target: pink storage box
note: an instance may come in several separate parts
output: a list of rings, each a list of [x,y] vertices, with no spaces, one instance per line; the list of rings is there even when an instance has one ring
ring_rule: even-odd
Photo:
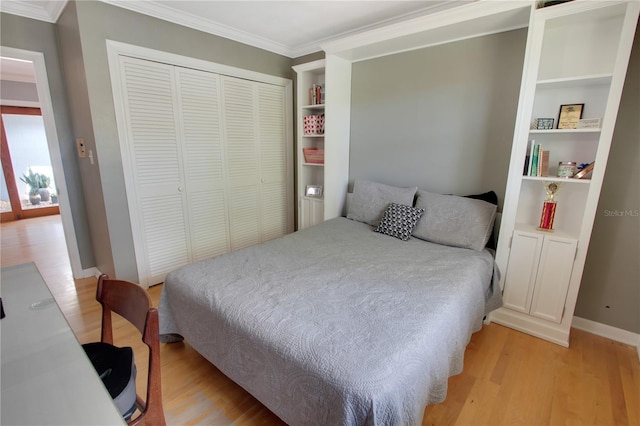
[[[315,135],[324,134],[324,115],[311,115],[303,117],[303,126],[305,135]]]
[[[306,163],[320,164],[324,164],[324,150],[317,149],[313,148],[303,148],[303,151]]]

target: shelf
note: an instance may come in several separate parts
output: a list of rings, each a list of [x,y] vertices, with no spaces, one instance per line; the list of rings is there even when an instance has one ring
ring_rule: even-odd
[[[309,138],[324,138],[324,134],[303,134],[302,137]]]
[[[539,80],[537,83],[537,88],[542,89],[549,89],[564,88],[586,86],[595,86],[610,85],[612,78],[612,74],[599,74],[595,75],[588,75],[575,77]]]
[[[303,162],[302,165],[307,166],[319,167],[323,167],[324,165],[324,163],[311,163]]]
[[[544,182],[550,181],[563,183],[578,184],[590,184],[590,179],[582,179],[566,178],[554,176],[546,176],[542,177],[536,176],[522,176],[522,180],[537,181],[546,181]]]
[[[588,133],[597,133],[601,132],[601,128],[583,128],[581,129],[530,129],[529,132],[531,134],[555,134]]]
[[[320,109],[324,110],[325,106],[324,104],[316,104],[312,105],[309,105],[301,106],[302,109]]]
[[[318,202],[319,201],[321,202],[325,199],[322,197],[317,197],[307,196],[302,197],[307,200]]]
[[[528,224],[524,223],[516,223],[514,227],[514,231],[528,232],[543,235],[555,236],[563,238],[567,238],[577,240],[576,236],[570,234],[561,230],[555,229],[551,231],[541,230],[535,225]]]

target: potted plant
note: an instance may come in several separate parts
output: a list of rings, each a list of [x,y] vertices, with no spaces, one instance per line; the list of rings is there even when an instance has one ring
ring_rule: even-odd
[[[38,191],[41,197],[41,201],[50,201],[50,192],[49,187],[50,183],[50,179],[47,175],[41,174],[40,175],[39,187]]]
[[[50,201],[50,192],[48,188],[50,183],[50,179],[48,176],[33,172],[31,168],[29,168],[28,175],[24,175],[19,179],[30,186],[29,199],[32,204],[36,205],[43,201]]]

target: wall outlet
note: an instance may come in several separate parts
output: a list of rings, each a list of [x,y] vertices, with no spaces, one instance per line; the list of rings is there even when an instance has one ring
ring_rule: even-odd
[[[84,158],[87,156],[85,143],[84,139],[80,138],[77,138],[76,140],[78,152],[79,157]]]

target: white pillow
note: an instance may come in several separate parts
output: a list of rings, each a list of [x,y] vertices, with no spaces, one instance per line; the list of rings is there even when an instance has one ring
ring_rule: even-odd
[[[418,197],[415,206],[426,210],[414,229],[412,235],[417,238],[445,245],[472,249],[480,251],[484,249],[491,235],[495,218],[497,206],[481,200],[450,195],[443,195],[431,193],[421,190],[417,190]]]
[[[417,187],[407,188],[401,188],[387,185],[365,180],[356,179],[354,183],[352,199],[348,211],[347,218],[375,226],[378,225],[386,208],[392,203],[412,206]]]

